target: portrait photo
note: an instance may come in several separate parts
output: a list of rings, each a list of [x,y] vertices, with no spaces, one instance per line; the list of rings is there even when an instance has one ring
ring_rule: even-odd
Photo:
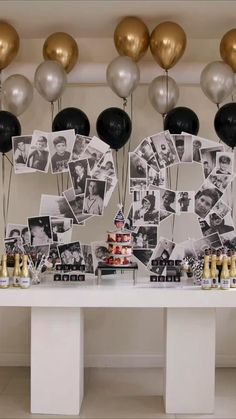
[[[160,188],[160,210],[164,212],[166,212],[170,214],[172,213],[176,213],[176,192],[168,189],[164,189]]]
[[[154,135],[150,137],[152,141],[155,151],[155,156],[158,163],[160,169],[162,169],[173,165],[174,164],[179,163],[179,159],[175,146],[174,142],[171,135],[168,130]]]
[[[24,253],[24,251],[22,239],[19,235],[18,237],[5,238],[4,241],[4,243],[5,251],[7,255],[19,253],[20,254]]]
[[[104,201],[104,197],[106,189],[106,181],[91,179],[86,179],[85,196],[83,206],[83,214],[98,215],[103,215]]]
[[[205,181],[198,192],[195,195],[195,213],[201,218],[205,219],[205,218],[209,212],[210,212],[222,195],[222,192],[215,187],[209,182]]]
[[[90,142],[91,141],[91,137],[84,136],[77,134],[76,133],[72,150],[71,161],[77,160],[81,158],[86,148]]]
[[[53,242],[56,243],[60,243],[62,244],[71,242],[73,223],[73,219],[69,218],[64,218],[50,217],[51,221],[52,237]]]
[[[18,237],[20,236],[22,240],[23,245],[26,244],[30,244],[30,235],[29,231],[28,226],[20,224],[12,224],[8,223],[7,225],[6,232],[6,238]]]
[[[193,146],[192,135],[188,134],[172,134],[172,138],[173,138],[178,156],[181,163],[191,163],[193,160]]]
[[[207,178],[215,168],[216,166],[216,157],[217,153],[222,151],[224,150],[224,146],[214,146],[216,147],[204,148],[200,149],[202,165],[204,178]]]
[[[35,172],[37,170],[27,167],[27,162],[30,148],[32,140],[32,135],[26,135],[24,136],[18,136],[12,137],[12,141],[13,163],[15,175],[16,174]]]
[[[84,264],[84,260],[81,245],[79,241],[74,241],[76,242],[71,242],[66,244],[60,245],[57,246],[60,257],[62,264],[77,264],[79,265]]]
[[[129,169],[130,179],[134,179],[138,178],[145,179],[147,178],[147,164],[145,160],[144,160],[135,153],[134,152],[130,152],[132,153],[129,153]]]
[[[133,247],[136,248],[140,248],[144,249],[151,248],[155,248],[157,244],[157,227],[155,226],[139,226],[137,233],[133,232],[132,234],[133,240]]]
[[[159,168],[155,155],[154,147],[151,139],[148,137],[143,140],[134,151],[136,154],[144,160],[146,161],[146,163],[154,169],[157,170],[159,170]]]
[[[51,161],[51,170],[53,174],[68,172],[68,163],[70,159],[72,154],[72,150],[75,142],[75,132],[72,128],[71,130],[60,131],[49,133],[49,149]]]
[[[36,130],[33,133],[32,138],[32,142],[31,140],[27,161],[27,167],[33,169],[38,170],[36,171],[47,173],[48,171],[50,158],[49,160],[49,154],[48,133]]]
[[[52,233],[51,220],[49,216],[43,216],[37,217],[39,216],[35,217],[29,217],[28,220],[28,226],[30,233],[30,243],[33,247],[34,246],[44,245],[52,243]]]
[[[216,174],[219,175],[228,175],[226,176],[232,175],[233,171],[234,163],[234,153],[232,152],[218,152],[216,155]]]
[[[148,191],[144,192],[140,191],[134,191],[133,214],[133,225],[136,226],[154,224],[159,225],[160,209],[160,194],[158,189],[154,191]]]
[[[75,195],[77,195],[85,193],[85,189],[86,179],[91,177],[90,176],[90,170],[88,162],[88,159],[78,159],[80,160],[73,161],[68,163],[70,176],[71,180],[75,193]]]
[[[195,198],[194,200],[195,191],[177,191],[176,194],[176,213],[180,214],[181,213],[194,213],[194,204]]]

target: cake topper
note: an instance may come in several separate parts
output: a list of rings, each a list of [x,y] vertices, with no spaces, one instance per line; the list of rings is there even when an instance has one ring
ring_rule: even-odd
[[[117,229],[122,229],[124,228],[125,220],[124,213],[123,215],[122,208],[122,204],[119,204],[118,207],[119,209],[115,216],[114,221],[114,223]]]

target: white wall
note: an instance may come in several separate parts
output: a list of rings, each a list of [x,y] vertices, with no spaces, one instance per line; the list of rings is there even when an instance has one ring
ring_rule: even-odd
[[[132,309],[121,310],[113,309],[87,309],[85,319],[85,351],[89,365],[105,364],[114,365],[132,365],[139,364],[148,365],[161,364],[163,355],[163,330],[162,326],[163,310],[144,309],[140,310]],[[0,364],[9,364],[13,365],[27,363],[29,359],[30,343],[30,314],[28,309],[6,309],[0,308]],[[57,194],[56,181],[54,175],[34,174],[13,176],[8,222],[24,223],[27,217],[38,214],[41,193]],[[91,121],[91,135],[96,134],[95,126],[97,117],[102,110],[111,106],[121,106],[122,101],[115,96],[107,86],[70,86],[66,90],[62,102],[63,107],[72,106],[78,107],[85,111]],[[150,105],[147,93],[147,86],[139,86],[134,94],[133,111],[132,149],[146,136],[162,130],[162,118]],[[178,105],[188,106],[196,112],[200,121],[200,136],[218,141],[214,129],[213,123],[216,107],[207,100],[198,86],[182,86],[180,88],[180,97]],[[236,338],[234,317],[236,314],[235,310],[219,310],[217,314],[217,359],[220,364],[236,364]],[[118,196],[116,190],[108,207],[100,223],[93,219],[89,221],[85,227],[74,227],[74,237],[84,242],[88,242],[105,238],[106,232],[112,225],[112,220],[114,213],[117,209]],[[34,100],[31,106],[20,118],[23,134],[29,134],[35,129],[50,130],[50,106],[35,92]],[[181,241],[190,236],[198,238],[200,234],[193,216],[189,216],[185,229],[182,228],[182,218],[177,219],[175,229],[175,241]],[[199,185],[197,168],[192,166],[185,171],[181,166],[180,179],[180,185],[190,189]],[[160,229],[160,235],[170,235],[170,227],[167,222]],[[0,228],[2,237],[3,226],[1,222]]]

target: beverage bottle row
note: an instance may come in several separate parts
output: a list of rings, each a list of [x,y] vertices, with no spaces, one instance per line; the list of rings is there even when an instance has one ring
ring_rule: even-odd
[[[22,268],[20,268],[20,255],[18,254],[15,255],[15,259],[14,268],[12,274],[12,276],[9,275],[9,271],[7,265],[7,255],[5,254],[3,255],[2,256],[2,262],[0,270],[0,288],[7,288],[9,287],[11,282],[10,280],[12,279],[12,284],[14,287],[27,288],[30,286],[30,278],[27,261],[28,261],[28,256],[26,255],[22,255]]]

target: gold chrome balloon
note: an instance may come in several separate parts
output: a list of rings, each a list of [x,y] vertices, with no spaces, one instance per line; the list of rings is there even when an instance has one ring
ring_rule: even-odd
[[[123,55],[128,56],[135,61],[139,61],[146,52],[148,48],[149,44],[149,32],[147,27],[142,20],[138,18],[130,16],[123,19],[117,26],[114,33],[114,43],[119,55]]]
[[[167,70],[173,67],[178,61],[182,56],[185,50],[186,46],[186,35],[184,31],[181,26],[173,22],[164,22],[156,26],[151,35],[150,42],[150,48],[153,55],[158,64],[163,68]]]
[[[78,45],[77,44],[73,37],[66,33],[62,32],[56,32],[49,36],[44,43],[43,48],[43,55],[45,60],[53,60],[59,62],[63,67],[68,74],[75,65],[78,59],[79,53]]]
[[[18,34],[14,28],[14,27],[9,24],[5,22],[0,22],[0,70],[1,70],[8,66],[10,63],[15,57],[19,49],[19,43],[20,43]]]
[[[233,70],[235,74],[236,70],[236,29],[232,29],[226,33],[223,37],[220,44],[220,54],[224,62],[226,62]]]

